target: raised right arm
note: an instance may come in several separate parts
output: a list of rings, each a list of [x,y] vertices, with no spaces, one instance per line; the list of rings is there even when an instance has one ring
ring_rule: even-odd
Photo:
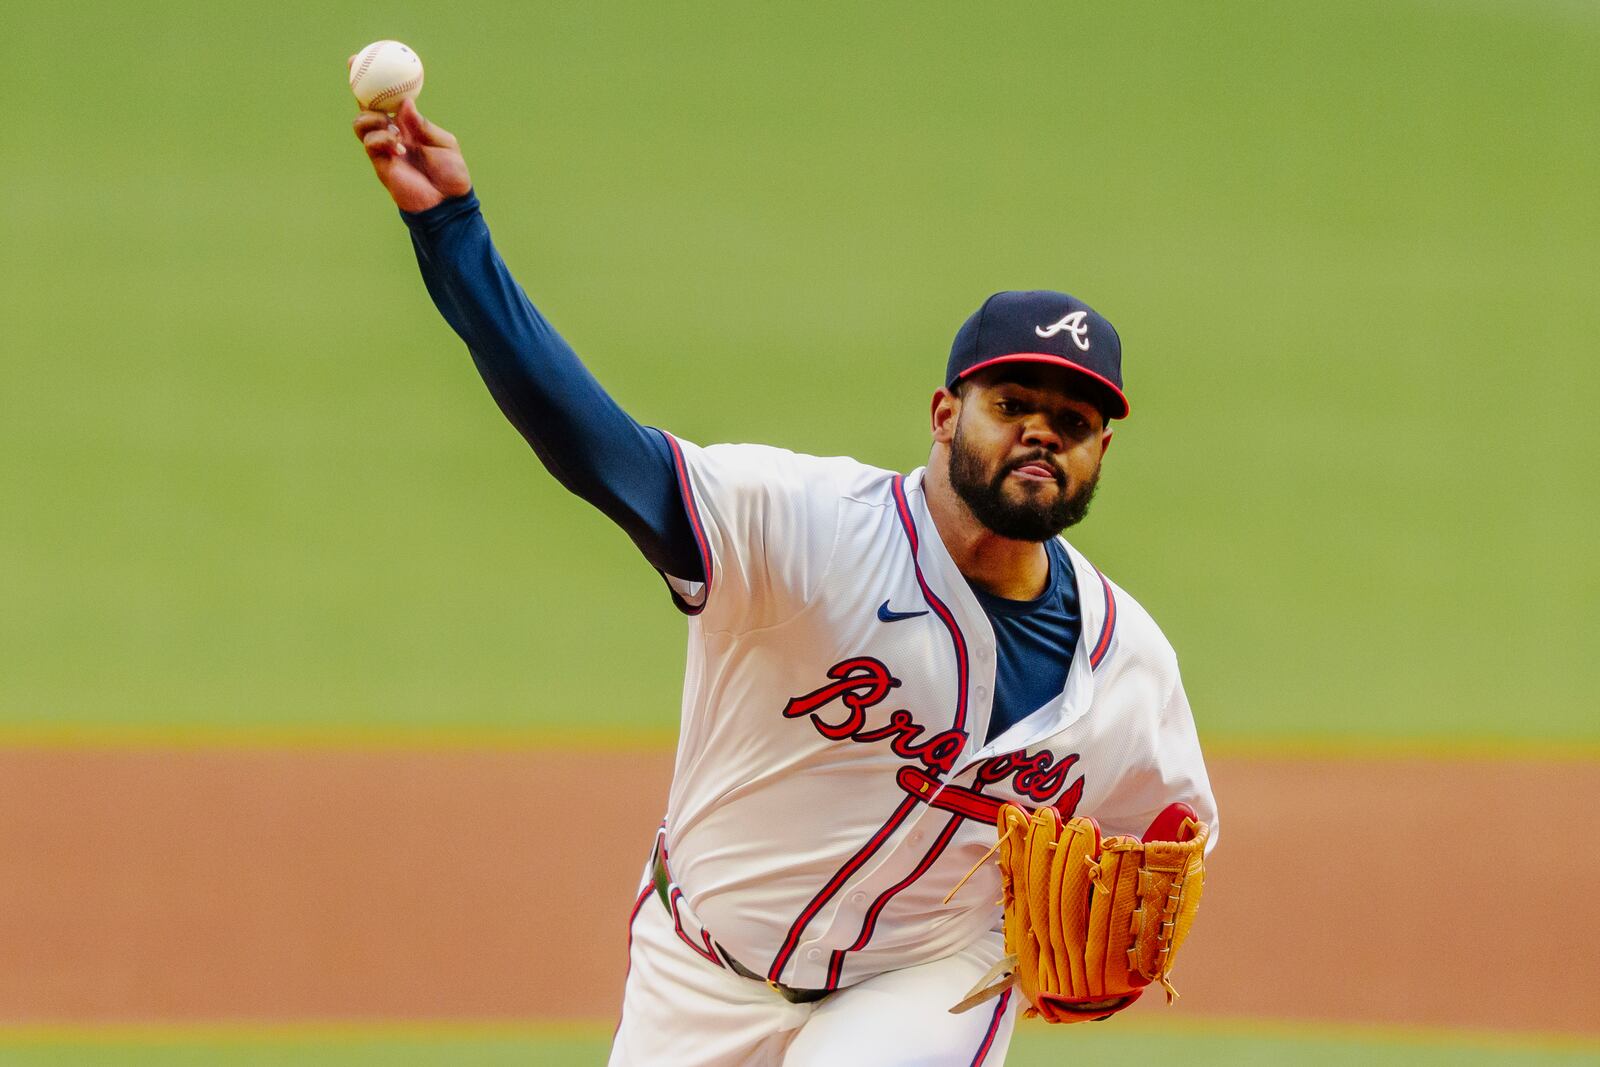
[[[569,490],[588,501],[622,527],[654,567],[666,574],[691,581],[704,581],[701,558],[680,493],[672,455],[662,432],[641,426],[615,402],[528,299],[495,250],[454,136],[423,119],[408,100],[393,123],[380,113],[364,112],[355,122],[356,133],[408,225],[426,287],[442,315],[465,342],[482,377],[506,417],[523,435],[548,470]]]

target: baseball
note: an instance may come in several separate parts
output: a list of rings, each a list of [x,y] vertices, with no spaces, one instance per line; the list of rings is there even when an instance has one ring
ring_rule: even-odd
[[[417,54],[400,41],[380,40],[365,47],[356,55],[349,69],[350,87],[362,109],[395,113],[404,99],[414,99],[422,88],[424,77],[423,66]]]

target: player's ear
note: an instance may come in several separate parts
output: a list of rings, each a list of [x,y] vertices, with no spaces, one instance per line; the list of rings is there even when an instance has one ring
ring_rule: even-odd
[[[944,388],[940,388],[933,394],[930,407],[930,415],[932,436],[935,442],[948,444],[953,437],[960,401],[959,396]]]
[[[1111,426],[1107,424],[1102,433],[1102,459],[1109,450],[1112,441],[1113,431]]]

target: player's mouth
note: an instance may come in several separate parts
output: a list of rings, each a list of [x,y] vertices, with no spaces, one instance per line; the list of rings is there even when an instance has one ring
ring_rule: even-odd
[[[1027,482],[1060,484],[1062,477],[1059,471],[1048,463],[1044,461],[1030,461],[1017,466],[1011,470],[1009,474]]]

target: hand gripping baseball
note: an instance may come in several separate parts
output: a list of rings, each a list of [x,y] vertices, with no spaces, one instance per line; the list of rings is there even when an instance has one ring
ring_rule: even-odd
[[[400,209],[407,212],[419,212],[435,206],[448,198],[463,195],[471,189],[471,180],[457,140],[452,134],[421,116],[414,102],[408,99],[404,101],[393,119],[381,112],[362,111],[353,122],[354,132],[363,145],[378,177]]]

